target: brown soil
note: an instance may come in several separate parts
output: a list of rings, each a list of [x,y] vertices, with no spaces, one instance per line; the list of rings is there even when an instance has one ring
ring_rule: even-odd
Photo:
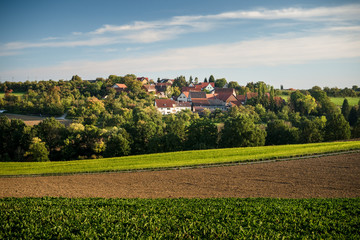
[[[116,198],[180,198],[242,197],[305,198],[321,198],[360,197],[360,153],[353,153],[333,156],[287,161],[220,167],[158,171],[121,173],[87,174],[79,175],[34,177],[0,178],[0,197],[41,197],[45,196],[60,197],[93,197]]]

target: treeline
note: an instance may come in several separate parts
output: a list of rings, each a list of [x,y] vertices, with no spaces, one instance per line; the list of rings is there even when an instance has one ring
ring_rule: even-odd
[[[43,82],[39,85],[34,85],[21,97],[14,101],[15,106],[32,113],[42,104],[49,107],[58,104],[64,109],[57,114],[67,112],[73,119],[73,123],[67,127],[52,118],[47,119],[33,127],[27,126],[20,120],[10,120],[3,115],[0,119],[0,161],[52,161],[122,156],[136,154],[215,148],[239,147],[299,143],[307,143],[348,139],[352,137],[360,137],[360,114],[359,105],[350,107],[345,100],[341,109],[332,103],[324,90],[318,87],[305,91],[295,91],[291,93],[289,103],[273,101],[274,89],[261,82],[251,85],[258,96],[249,100],[245,106],[231,107],[226,113],[216,109],[214,112],[205,111],[203,116],[187,111],[172,115],[162,116],[154,106],[154,95],[146,93],[133,75],[118,77],[113,75],[108,79],[99,79],[93,83],[83,81],[75,76],[71,81],[63,82]],[[124,83],[131,89],[127,92],[117,93],[109,87],[117,82]],[[8,100],[14,96],[10,93],[1,100],[1,109],[11,109],[12,102]],[[19,106],[27,102],[33,104],[32,108]],[[54,101],[53,96],[58,96]],[[30,97],[36,93],[36,97]]]
[[[5,82],[0,84],[0,92],[5,92],[5,97],[0,99],[0,109],[5,109],[9,112],[23,114],[34,114],[46,116],[60,116],[70,109],[71,116],[80,116],[81,112],[76,114],[74,108],[90,107],[87,104],[93,100],[90,99],[102,99],[109,95],[115,95],[116,91],[110,87],[117,83],[125,83],[129,90],[128,94],[130,98],[138,100],[139,99],[148,98],[149,96],[142,87],[142,84],[136,80],[136,76],[132,75],[127,75],[123,77],[110,75],[108,79],[98,78],[95,82],[83,81],[79,76],[75,75],[70,81],[47,81]],[[13,92],[25,92],[22,97],[11,94]]]

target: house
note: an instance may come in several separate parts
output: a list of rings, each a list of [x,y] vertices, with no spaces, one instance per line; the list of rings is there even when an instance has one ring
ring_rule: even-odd
[[[209,92],[210,92],[214,91],[215,83],[213,82],[209,83],[202,83],[202,90],[205,91],[205,90]]]
[[[158,82],[161,83],[170,83],[172,85],[174,81],[174,79],[162,79]]]
[[[233,88],[215,88],[215,93],[230,93],[234,95],[235,97],[236,95],[236,90]]]
[[[186,101],[190,102],[194,99],[206,99],[206,93],[204,92],[189,92],[188,100]]]
[[[170,83],[156,83],[155,86],[156,91],[159,92],[165,92],[173,85]]]
[[[117,83],[118,84],[115,84],[111,87],[113,88],[117,91],[115,92],[122,92],[127,90],[127,86],[125,84],[121,84]]]
[[[192,110],[195,112],[201,111],[205,109],[205,108],[211,110],[209,111],[214,111],[215,109],[226,110],[227,110],[227,105],[225,102],[218,99],[193,99],[192,104]]]
[[[237,101],[238,99],[230,92],[228,93],[224,92],[226,93],[221,93],[215,94],[215,98],[225,102],[228,103],[233,101]]]
[[[137,80],[141,82],[143,85],[148,84],[149,80],[147,77],[138,77]]]
[[[184,91],[186,92],[183,92],[178,96],[177,100],[180,102],[187,102],[188,101],[189,93],[190,92]]]
[[[152,92],[156,92],[156,90],[155,85],[151,84],[145,84],[144,86],[143,84],[143,88],[149,93]]]
[[[184,92],[188,92],[192,91],[193,92],[200,92],[201,90],[201,88],[195,88],[195,86],[190,87],[192,86],[185,86],[187,87],[182,87],[181,91]]]
[[[187,102],[179,102],[169,99],[155,99],[155,105],[158,110],[159,111],[164,115],[171,114],[175,114],[183,110],[191,110],[191,104]]]
[[[245,103],[246,105],[247,100],[249,100],[250,99],[258,96],[258,93],[250,92],[245,93],[247,94],[242,95],[238,95],[236,96],[237,100],[241,102],[243,106]]]

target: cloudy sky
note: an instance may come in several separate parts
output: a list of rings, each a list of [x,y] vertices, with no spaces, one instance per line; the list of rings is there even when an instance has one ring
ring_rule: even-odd
[[[92,0],[64,0],[60,1],[38,0],[0,0],[0,81],[49,80],[69,79],[76,74],[85,79],[105,78],[112,74],[123,76],[130,73],[155,79],[159,78],[174,78],[180,75],[198,77],[201,81],[212,74],[216,78],[225,78],[229,81],[238,81],[241,86],[249,82],[264,81],[278,88],[282,85],[286,88],[310,88],[315,85],[334,87],[349,87],[360,84],[360,1],[300,0],[273,1],[205,0],[201,1],[185,0],[178,1],[158,0],[151,1],[135,0],[130,1]]]

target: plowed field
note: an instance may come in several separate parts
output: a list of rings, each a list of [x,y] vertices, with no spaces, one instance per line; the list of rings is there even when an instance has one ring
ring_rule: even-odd
[[[341,155],[286,161],[230,166],[176,170],[118,173],[86,174],[59,176],[33,177],[0,178],[0,197],[41,197],[45,196],[58,197],[93,197],[116,198],[181,198],[241,197],[239,198],[254,197],[292,198],[325,198],[360,197],[360,153],[353,153]]]

